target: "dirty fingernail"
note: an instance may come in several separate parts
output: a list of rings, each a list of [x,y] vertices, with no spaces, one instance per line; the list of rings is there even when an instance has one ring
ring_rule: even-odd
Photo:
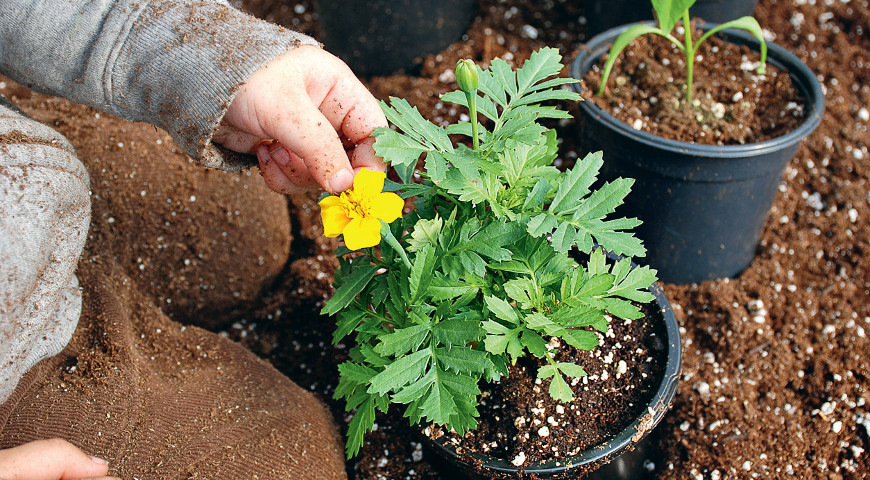
[[[290,153],[281,145],[276,143],[269,146],[269,154],[279,165],[283,167],[289,164],[290,160]]]
[[[265,165],[269,164],[273,158],[270,152],[270,146],[267,144],[261,144],[256,147],[256,154],[260,162]]]
[[[353,182],[353,175],[351,171],[347,170],[342,170],[337,173],[329,180],[329,184],[330,190],[334,193],[341,192],[345,190],[351,186]]]

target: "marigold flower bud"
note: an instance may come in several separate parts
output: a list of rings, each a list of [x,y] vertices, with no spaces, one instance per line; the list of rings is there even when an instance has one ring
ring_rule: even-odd
[[[476,64],[471,59],[462,59],[457,62],[455,72],[455,76],[460,89],[467,93],[474,92],[478,89],[479,81],[479,77]]]

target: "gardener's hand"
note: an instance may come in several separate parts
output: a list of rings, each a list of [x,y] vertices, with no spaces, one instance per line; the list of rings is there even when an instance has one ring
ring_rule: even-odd
[[[384,171],[384,164],[374,153],[372,131],[387,124],[383,113],[374,97],[341,60],[329,53],[313,46],[299,46],[277,58],[255,73],[239,90],[213,139],[227,148],[244,153],[256,153],[262,174],[268,186],[279,193],[295,193],[321,186],[333,194],[351,187],[354,173],[362,168]]]
[[[60,439],[51,439],[32,442],[8,449],[0,450],[0,480],[46,480],[115,479],[115,477],[106,477],[108,470],[108,464],[103,460],[89,456],[68,442]]]

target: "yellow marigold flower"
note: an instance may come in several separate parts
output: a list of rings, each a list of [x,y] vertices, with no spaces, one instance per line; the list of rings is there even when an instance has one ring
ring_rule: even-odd
[[[363,169],[355,176],[352,188],[336,196],[328,196],[319,202],[324,229],[324,236],[329,237],[336,237],[343,234],[347,248],[355,250],[378,245],[381,239],[380,232],[381,226],[380,219],[390,224],[401,216],[404,202],[397,194],[390,192],[382,192],[386,173]]]

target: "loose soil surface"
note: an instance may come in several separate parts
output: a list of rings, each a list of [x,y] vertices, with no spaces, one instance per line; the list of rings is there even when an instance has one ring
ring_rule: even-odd
[[[765,74],[759,74],[760,56],[744,45],[736,45],[714,36],[702,42],[695,56],[691,104],[686,101],[686,59],[684,54],[665,38],[651,34],[637,38],[616,58],[603,95],[597,97],[605,62],[610,55],[603,57],[584,78],[589,88],[582,93],[585,99],[593,102],[632,128],[670,139],[699,144],[733,145],[759,142],[784,135],[798,127],[805,117],[804,102],[788,74],[768,63]],[[696,42],[703,33],[695,27],[692,36]]]
[[[684,351],[682,382],[672,409],[652,435],[656,446],[645,463],[644,477],[663,479],[775,478],[861,479],[870,471],[870,381],[867,377],[870,321],[870,272],[869,268],[870,208],[868,152],[870,115],[870,6],[868,0],[761,0],[755,14],[772,40],[796,54],[815,71],[825,88],[827,107],[821,126],[804,142],[786,170],[753,263],[741,276],[693,285],[663,285],[680,322]],[[255,171],[232,174],[200,170],[181,154],[166,134],[143,124],[131,124],[62,100],[33,93],[8,81],[0,81],[0,92],[35,117],[68,136],[91,171],[94,215],[87,255],[111,255],[157,304],[178,321],[208,323],[267,359],[296,382],[327,399],[341,425],[349,421],[341,404],[330,400],[337,381],[336,365],[346,358],[347,345],[330,346],[332,321],[317,314],[330,292],[336,241],[322,238],[315,194],[283,198],[266,190]],[[554,45],[569,59],[584,42],[583,1],[481,0],[476,17],[465,38],[429,57],[417,71],[366,80],[376,97],[403,96],[436,123],[457,118],[462,112],[440,101],[438,95],[455,88],[452,71],[458,57],[485,63],[496,57],[519,64],[536,48]],[[360,455],[346,465],[351,479],[442,479],[453,478],[397,411],[380,417]],[[259,16],[317,36],[312,0],[287,3],[251,0],[236,2]],[[556,123],[562,143],[559,164],[568,167],[583,153],[575,147],[576,122]],[[142,178],[142,162],[165,162],[169,175]],[[207,306],[198,303],[205,294],[212,300]]]

